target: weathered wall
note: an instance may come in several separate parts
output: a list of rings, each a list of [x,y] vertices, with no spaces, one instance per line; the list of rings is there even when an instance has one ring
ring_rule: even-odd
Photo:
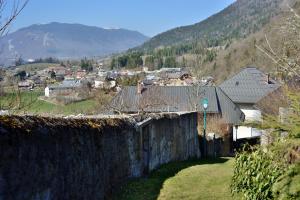
[[[70,119],[31,117],[0,117],[0,199],[26,200],[79,199],[107,199],[109,195],[130,177],[141,176],[164,163],[177,160],[183,160],[199,155],[196,127],[196,114],[187,114],[185,115],[169,115],[161,116],[147,124],[137,127],[135,122],[131,119]]]
[[[149,166],[149,170],[153,170],[159,166],[163,163],[167,163],[173,160],[185,160],[187,159],[196,153],[199,157],[199,148],[197,126],[197,114],[191,115],[183,115],[180,117],[170,119],[166,118],[161,119],[155,121],[145,128],[147,129],[143,131],[144,136],[147,131],[150,135],[150,149],[149,153],[150,159]]]
[[[216,156],[218,157],[222,156],[224,157],[233,155],[232,125],[228,124],[222,119],[220,115],[208,113],[207,116],[206,140],[207,150],[207,155],[208,157],[212,157]],[[200,148],[203,152],[203,113],[198,113],[198,131],[200,138]],[[212,135],[213,133],[217,135],[216,137],[219,138],[213,142]]]

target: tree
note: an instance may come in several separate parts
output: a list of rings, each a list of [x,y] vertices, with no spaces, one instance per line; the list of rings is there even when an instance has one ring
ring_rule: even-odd
[[[149,70],[154,70],[154,56],[150,55],[151,56],[147,56],[145,60],[145,66],[149,68]]]
[[[182,63],[181,64],[182,68],[186,68],[187,67],[187,63],[185,57],[183,55],[182,59]]]
[[[142,113],[143,114],[150,111],[155,110],[157,111],[161,109],[162,107],[167,109],[168,111],[170,107],[175,107],[169,102],[175,102],[175,100],[170,98],[169,96],[165,94],[163,88],[161,87],[157,87],[154,86],[154,87],[145,88],[144,87],[145,91],[143,91],[143,86],[141,91],[138,95],[138,100],[137,104],[138,108],[138,113]]]
[[[92,61],[85,59],[83,59],[82,58],[81,63],[80,65],[82,70],[85,70],[89,72],[93,71]]]
[[[110,64],[110,68],[112,71],[115,67],[116,69],[117,63],[117,59],[114,57],[113,57]]]
[[[138,52],[132,52],[134,53],[129,54],[127,60],[127,65],[128,67],[132,67],[133,68],[138,67],[143,65],[142,53]]]
[[[9,27],[21,12],[26,6],[28,4],[29,0],[0,0],[0,37],[1,37],[8,33]],[[8,95],[5,105],[6,106],[1,105],[1,109],[9,110],[16,111],[14,110],[19,110],[32,104],[33,101],[30,101],[30,103],[25,103],[21,96],[20,91],[18,87],[14,87],[17,85],[17,81],[14,81],[12,86],[11,89],[12,93]],[[25,77],[27,72],[23,71],[19,73],[18,74],[18,75],[21,79]],[[1,89],[0,90],[2,90],[4,86],[0,85]],[[15,77],[11,77],[12,80]]]
[[[135,86],[137,85],[139,80],[140,80],[140,77],[137,75],[133,75],[135,76],[130,77],[132,76],[128,77],[118,77],[117,80],[117,84],[123,86]]]
[[[299,84],[300,72],[300,16],[289,6],[292,15],[286,20],[286,23],[280,26],[276,31],[284,38],[282,44],[279,48],[275,49],[266,34],[264,44],[254,44],[265,56],[273,61],[276,65],[277,71],[283,73],[286,77],[285,81],[289,82],[293,81],[297,82],[294,89],[288,84],[282,87],[284,98],[282,98],[283,102],[280,101],[276,103],[281,107],[286,105],[285,111],[278,117],[273,110],[270,114],[263,114],[263,122],[255,122],[248,124],[260,129],[265,130],[266,134],[271,136],[272,145],[268,145],[251,149],[237,154],[235,163],[234,174],[232,181],[231,188],[233,193],[239,193],[244,195],[244,199],[300,199],[300,189],[296,186],[300,181],[300,166],[299,162],[300,154],[300,144],[299,140],[300,136],[300,92]],[[271,99],[272,107],[275,104],[273,99]],[[278,94],[276,94],[275,98],[278,98]],[[270,110],[269,104],[268,109]]]
[[[157,57],[155,60],[155,68],[158,69],[162,68],[163,66],[163,58],[161,57]]]
[[[56,77],[56,73],[53,71],[51,71],[50,74],[51,79],[55,79]]]
[[[171,57],[167,57],[165,58],[164,67],[167,68],[175,68],[177,66],[176,59],[174,56],[169,56]]]
[[[23,71],[20,71],[14,76],[17,77],[21,80],[25,80],[26,75],[26,71],[22,70]]]
[[[8,29],[10,25],[16,18],[21,12],[25,7],[28,4],[29,0],[0,0],[0,36],[2,36],[7,33]]]
[[[215,50],[209,50],[206,52],[206,56],[204,62],[210,62],[214,61],[217,56],[217,54]]]
[[[276,32],[282,36],[282,45],[277,49],[274,48],[267,35],[265,35],[265,40],[263,44],[255,44],[255,47],[263,53],[266,57],[270,59],[275,63],[277,67],[277,71],[282,74],[283,74],[286,79],[293,77],[300,78],[300,59],[299,55],[300,51],[300,18],[299,14],[297,14],[295,10],[289,6],[288,6],[290,10],[291,14],[283,25],[282,23],[278,29],[280,29]]]
[[[19,66],[25,63],[23,59],[20,57],[17,59],[16,58],[15,65],[18,66]]]

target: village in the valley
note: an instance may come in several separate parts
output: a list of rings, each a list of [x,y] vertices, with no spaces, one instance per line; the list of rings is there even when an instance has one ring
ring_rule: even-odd
[[[288,112],[286,108],[282,106],[282,99],[273,102],[272,108],[270,112],[268,105],[275,98],[282,95],[283,80],[278,77],[273,77],[269,74],[263,72],[254,66],[246,66],[226,80],[217,85],[212,75],[199,78],[194,77],[188,68],[163,68],[149,72],[147,65],[134,70],[130,69],[108,70],[101,61],[93,66],[93,71],[82,70],[79,66],[68,67],[59,65],[54,67],[44,67],[44,69],[25,74],[23,78],[18,82],[17,87],[19,91],[26,92],[42,91],[38,101],[44,101],[48,103],[66,105],[90,99],[93,92],[102,91],[110,94],[112,98],[104,106],[102,110],[92,114],[94,116],[122,116],[126,115],[133,116],[140,114],[167,113],[197,113],[198,129],[200,134],[203,130],[203,112],[207,113],[208,128],[206,136],[209,141],[208,156],[225,156],[234,155],[234,150],[249,142],[253,144],[268,144],[272,138],[262,130],[244,124],[263,120],[262,115],[277,110],[276,114],[280,119],[284,119]],[[15,77],[19,76],[21,67],[15,67],[5,72]],[[82,113],[72,114],[73,117],[79,117],[90,116],[90,114]],[[203,99],[207,99],[209,105],[206,110],[202,104]],[[292,87],[297,87],[295,80]],[[1,110],[2,114],[10,111]]]
[[[74,1],[0,0],[0,200],[193,200],[300,200],[300,2],[296,0],[237,0],[200,1],[196,0],[176,1]]]

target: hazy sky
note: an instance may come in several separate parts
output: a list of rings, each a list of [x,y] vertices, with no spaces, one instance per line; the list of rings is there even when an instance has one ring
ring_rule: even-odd
[[[29,4],[17,19],[11,28],[11,31],[33,24],[54,22],[78,23],[107,28],[123,28],[140,31],[140,32],[149,36],[153,36],[159,33],[175,27],[192,24],[198,22],[223,9],[235,1],[236,0],[30,0]]]

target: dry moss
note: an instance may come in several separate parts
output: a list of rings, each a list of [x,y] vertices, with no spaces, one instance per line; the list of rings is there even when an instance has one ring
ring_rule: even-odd
[[[46,127],[50,129],[57,128],[63,128],[74,129],[81,128],[101,130],[105,128],[124,127],[122,126],[130,125],[129,121],[125,119],[111,118],[107,119],[87,118],[81,118],[77,119],[73,118],[67,118],[69,119],[61,118],[45,117],[37,116],[0,116],[0,126],[4,128],[9,129],[17,130],[18,129],[23,131],[29,133],[35,129],[41,127]]]

